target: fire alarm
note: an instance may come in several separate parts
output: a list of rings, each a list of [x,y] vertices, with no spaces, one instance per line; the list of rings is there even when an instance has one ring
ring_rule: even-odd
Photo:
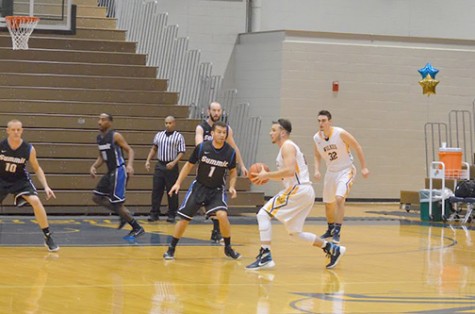
[[[335,92],[339,92],[339,82],[337,81],[333,81],[332,84],[332,91]]]

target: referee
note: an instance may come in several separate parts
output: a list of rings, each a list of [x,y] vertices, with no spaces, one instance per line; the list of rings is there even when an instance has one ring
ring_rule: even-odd
[[[165,120],[165,130],[157,133],[154,138],[152,146],[146,160],[145,165],[146,170],[150,172],[150,161],[156,153],[157,161],[153,178],[152,207],[148,221],[152,222],[159,220],[160,208],[162,198],[165,190],[168,192],[177,180],[179,173],[178,163],[185,152],[185,141],[183,135],[175,130],[176,122],[174,116],[168,116]],[[171,197],[167,192],[169,208],[167,222],[174,223],[178,207],[178,194],[173,193]]]

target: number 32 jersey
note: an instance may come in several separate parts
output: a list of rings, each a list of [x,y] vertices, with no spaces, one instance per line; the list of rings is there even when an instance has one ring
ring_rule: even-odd
[[[341,134],[344,130],[338,127],[332,127],[330,136],[326,139],[322,131],[316,133],[313,138],[316,144],[319,153],[326,163],[327,171],[336,172],[350,167],[353,163],[353,158],[348,145],[341,139]]]

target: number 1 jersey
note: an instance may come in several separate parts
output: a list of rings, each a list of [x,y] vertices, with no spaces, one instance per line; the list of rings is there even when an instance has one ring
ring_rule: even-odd
[[[211,188],[217,188],[225,185],[226,175],[226,170],[230,170],[236,167],[236,154],[234,149],[229,144],[225,142],[222,148],[217,149],[212,145],[213,141],[206,141],[196,146],[189,160],[190,163],[194,164],[198,163],[197,175],[196,180],[205,186]]]

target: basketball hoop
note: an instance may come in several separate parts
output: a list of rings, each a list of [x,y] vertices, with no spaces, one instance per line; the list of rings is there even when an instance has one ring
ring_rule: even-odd
[[[38,17],[28,16],[6,16],[5,18],[8,29],[12,39],[12,46],[13,50],[17,50],[21,49],[25,50],[28,49],[28,42],[29,38],[40,19]]]

